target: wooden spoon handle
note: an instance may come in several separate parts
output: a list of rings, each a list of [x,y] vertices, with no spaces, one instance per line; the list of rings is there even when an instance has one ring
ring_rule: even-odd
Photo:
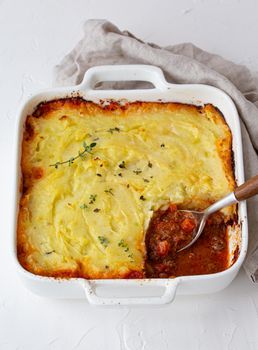
[[[247,199],[257,194],[258,194],[258,174],[247,181],[243,184],[236,188],[236,189],[234,192],[236,199],[239,201]]]

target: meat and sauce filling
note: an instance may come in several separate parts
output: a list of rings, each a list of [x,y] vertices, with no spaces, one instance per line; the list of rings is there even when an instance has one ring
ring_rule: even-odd
[[[160,209],[154,215],[147,231],[145,240],[146,242],[147,256],[145,269],[146,271],[146,277],[153,278],[163,278],[188,275],[192,275],[214,273],[227,269],[228,249],[226,224],[222,214],[218,212],[210,216],[207,222],[201,237],[190,247],[180,252],[177,251],[191,241],[198,224],[196,218],[190,213],[177,210],[176,205],[172,204],[165,210]]]

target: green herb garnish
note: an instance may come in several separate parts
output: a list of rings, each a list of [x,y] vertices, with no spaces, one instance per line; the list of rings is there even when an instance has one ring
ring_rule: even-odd
[[[140,200],[145,201],[146,199],[142,194],[140,197]]]
[[[55,252],[55,250],[51,250],[53,251],[49,251],[44,254],[49,255]]]
[[[143,170],[141,170],[138,168],[135,170],[132,171],[137,175],[138,175],[143,172],[141,171]]]
[[[123,240],[125,239],[121,239],[118,244],[118,246],[124,248],[124,251],[127,252],[129,251],[129,247],[127,243]]]
[[[145,183],[149,183],[150,181],[149,180],[144,178],[143,180]]]
[[[125,163],[125,161],[123,161],[119,164],[119,168],[126,168]]]
[[[109,242],[109,241],[106,237],[102,236],[98,236],[98,238],[101,244],[106,248],[108,246]]]
[[[105,190],[105,194],[106,193],[110,194],[114,196],[113,189],[111,188],[107,190]]]
[[[101,209],[97,208],[96,207],[93,211],[96,213],[100,212]]]
[[[75,161],[80,158],[83,159],[85,159],[86,152],[87,153],[93,154],[91,152],[94,147],[96,146],[96,142],[94,142],[89,145],[86,144],[86,142],[83,142],[83,146],[84,150],[82,152],[78,151],[78,155],[67,160],[62,162],[58,161],[56,163],[52,164],[50,164],[50,167],[55,167],[57,170],[60,165],[62,165],[68,163],[69,166],[71,166],[74,162]]]
[[[165,147],[165,144],[163,143],[159,146],[163,148]]]
[[[110,132],[112,135],[116,130],[116,132],[120,132],[120,128],[116,127],[112,128],[111,128],[107,131]]]
[[[93,204],[96,200],[97,196],[96,194],[92,194],[92,196],[91,194],[89,198],[90,200],[89,204]]]
[[[151,168],[152,168],[153,164],[149,161],[148,162],[148,167]]]
[[[79,206],[81,207],[79,208],[83,209],[87,209],[88,207],[85,203]]]

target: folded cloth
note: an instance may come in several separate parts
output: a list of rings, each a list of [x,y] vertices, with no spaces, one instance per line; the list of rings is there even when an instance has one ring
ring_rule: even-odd
[[[168,82],[177,83],[198,83],[211,85],[219,88],[231,96],[237,107],[241,120],[245,167],[245,173],[246,179],[258,174],[258,84],[251,72],[244,66],[235,64],[216,55],[203,51],[190,43],[186,43],[165,47],[143,42],[127,31],[122,32],[111,23],[105,20],[88,20],[84,26],[84,37],[67,56],[63,58],[60,64],[55,67],[54,84],[59,86],[80,84],[86,70],[93,66],[109,64],[150,64],[160,67],[163,71]],[[258,196],[248,200],[249,244],[248,252],[244,267],[248,275],[254,282],[258,282]]]

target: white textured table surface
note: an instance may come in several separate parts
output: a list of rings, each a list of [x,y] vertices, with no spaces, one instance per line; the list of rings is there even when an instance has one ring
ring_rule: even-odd
[[[125,349],[129,350],[198,349],[230,349],[239,350],[258,349],[258,287],[251,284],[242,270],[227,290],[211,295],[187,297],[177,297],[173,304],[164,308],[132,309],[127,308],[115,309],[102,309],[90,307],[83,301],[50,300],[42,299],[31,294],[22,286],[16,274],[9,254],[11,235],[10,225],[12,218],[11,207],[12,195],[12,147],[15,113],[19,104],[24,97],[37,89],[51,86],[52,67],[74,46],[82,34],[82,25],[86,18],[107,18],[123,29],[127,29],[143,39],[163,45],[191,41],[204,49],[212,51],[236,62],[245,64],[252,69],[258,71],[258,47],[257,43],[258,21],[258,5],[256,0],[183,0],[179,1],[129,0],[124,1],[118,0],[79,0],[75,1],[39,0],[0,0],[0,90],[1,94],[0,161],[0,223],[0,350],[40,350]]]

